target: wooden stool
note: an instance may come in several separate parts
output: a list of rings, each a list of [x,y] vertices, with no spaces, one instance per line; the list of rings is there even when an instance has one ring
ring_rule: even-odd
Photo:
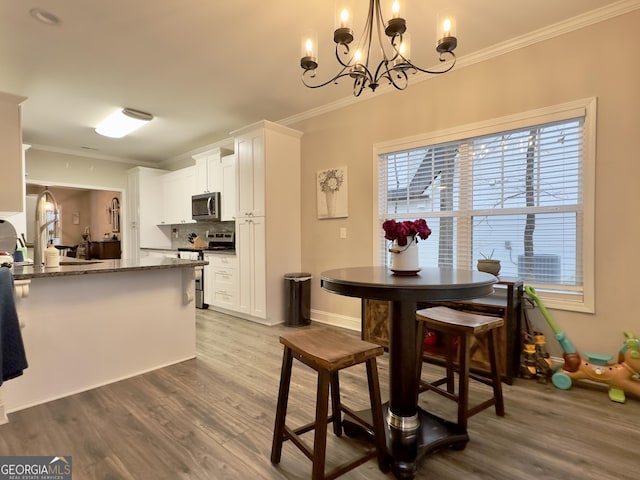
[[[434,307],[417,311],[417,319],[425,323],[426,328],[440,332],[444,335],[445,345],[446,377],[440,379],[433,382],[420,382],[419,392],[431,390],[457,402],[458,406],[457,423],[466,429],[468,418],[494,404],[497,416],[504,416],[504,406],[498,362],[497,335],[497,329],[504,324],[504,319],[500,317],[485,316],[456,310],[446,307]],[[483,333],[487,333],[491,375],[490,379],[469,372],[470,337]],[[493,397],[469,409],[469,378],[493,387]],[[458,350],[458,369],[459,378],[458,395],[455,394],[454,381],[454,372],[456,368],[456,353],[453,346],[453,339],[457,335],[459,339]],[[446,383],[446,390],[439,386]]]
[[[325,328],[312,328],[284,334],[279,338],[284,347],[284,351],[271,456],[271,462],[275,464],[280,463],[283,441],[290,440],[313,462],[312,471],[312,479],[333,479],[377,456],[380,469],[386,470],[385,437],[379,383],[377,371],[376,357],[383,354],[383,347],[363,341],[356,337]],[[297,359],[318,372],[318,380],[315,421],[293,430],[286,425],[285,421],[292,368],[293,358]],[[332,421],[334,433],[338,436],[342,436],[342,411],[366,428],[375,438],[375,447],[367,450],[365,454],[326,473],[325,468],[327,425]],[[366,363],[373,426],[361,418],[341,403],[338,372],[342,369],[361,363]],[[312,450],[305,444],[300,435],[315,429],[314,445]],[[328,415],[329,384],[331,385],[332,415]]]

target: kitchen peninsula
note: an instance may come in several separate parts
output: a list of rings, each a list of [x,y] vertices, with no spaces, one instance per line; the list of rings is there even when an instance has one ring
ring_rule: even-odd
[[[112,260],[85,262],[66,258],[61,266],[51,269],[29,265],[15,265],[13,269],[18,313],[29,366],[22,375],[3,384],[0,388],[0,423],[6,420],[7,413],[90,389],[195,357],[195,268],[205,266],[205,261],[162,258],[144,258],[139,260]]]

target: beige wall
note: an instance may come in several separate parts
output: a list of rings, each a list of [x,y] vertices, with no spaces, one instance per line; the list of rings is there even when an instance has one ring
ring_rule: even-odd
[[[102,240],[105,232],[111,234],[111,226],[106,208],[110,207],[112,198],[117,197],[120,201],[121,193],[112,191],[97,191],[65,188],[49,187],[60,209],[61,231],[62,235],[60,243],[64,245],[79,245],[82,241],[82,235],[86,227],[90,228],[92,240]],[[27,185],[27,195],[39,195],[46,187],[35,185]],[[79,224],[73,224],[74,212],[78,214]],[[34,222],[33,218],[30,214],[29,222]]]
[[[56,185],[91,187],[106,189],[125,189],[127,180],[126,171],[134,166],[128,163],[108,161],[42,150],[33,147],[25,152],[25,159],[27,178],[27,182],[41,182]]]
[[[123,202],[119,193],[110,191],[90,191],[90,202],[92,214],[90,221],[90,225],[91,239],[95,241],[103,240],[107,234],[111,237],[114,233],[112,230],[110,211],[113,197],[118,198],[119,203]],[[122,231],[114,234],[119,240]],[[122,220],[122,211],[121,218]],[[122,230],[122,222],[121,227]]]
[[[456,68],[448,74],[410,85],[406,91],[383,94],[364,93],[368,100],[290,126],[305,132],[302,141],[302,231],[303,270],[313,273],[312,307],[315,317],[326,318],[341,316],[360,318],[360,300],[345,298],[320,290],[319,274],[324,270],[341,266],[367,265],[372,263],[373,245],[371,234],[374,228],[372,202],[374,194],[372,145],[382,142],[481,121],[594,96],[598,98],[597,138],[595,263],[596,281],[595,315],[553,310],[553,316],[578,349],[614,353],[621,345],[623,329],[635,329],[640,336],[640,323],[634,289],[638,273],[637,246],[640,230],[639,222],[627,218],[628,212],[636,212],[639,206],[637,181],[640,177],[640,164],[635,153],[636,138],[640,129],[640,59],[633,48],[640,44],[640,11],[635,12],[464,68]],[[318,170],[346,165],[349,173],[349,217],[344,219],[316,220],[315,175]],[[347,227],[348,239],[339,239],[339,227]],[[559,353],[555,340],[549,339],[550,347]],[[324,87],[350,89],[347,85]]]

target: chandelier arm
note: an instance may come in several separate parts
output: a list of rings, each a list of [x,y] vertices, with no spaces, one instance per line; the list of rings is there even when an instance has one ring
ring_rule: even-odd
[[[345,72],[346,67],[333,77],[326,81],[322,83],[315,85],[307,82],[306,77],[315,78],[315,73],[311,70],[307,70],[302,73],[302,81],[305,86],[309,88],[319,88],[327,85],[331,83],[336,83],[341,78],[346,76],[350,76],[350,72]],[[306,75],[310,72],[313,73],[310,75]]]
[[[457,58],[453,52],[445,52],[440,55],[440,61],[442,62],[446,61],[443,55],[447,54],[451,56],[452,62],[446,69],[442,70],[433,70],[423,69],[415,65],[402,57],[406,61],[405,68],[408,67],[424,73],[432,74],[436,75],[437,74],[441,74],[449,72],[455,66]]]
[[[340,57],[340,53],[341,53],[348,56],[350,52],[349,46],[348,44],[340,43],[336,43],[335,52],[335,54],[336,58],[340,65],[341,65],[345,68],[349,67],[353,58],[354,57],[350,57],[347,63],[344,63]],[[344,52],[339,52],[339,48],[342,46],[344,48]]]
[[[353,90],[353,95],[358,98],[366,86],[367,82],[365,77],[359,77],[354,79]]]
[[[379,76],[379,79],[385,78],[392,86],[398,90],[403,90],[407,88],[408,84],[408,76],[405,69],[399,69],[395,68],[388,69]],[[393,78],[397,76],[397,79]]]

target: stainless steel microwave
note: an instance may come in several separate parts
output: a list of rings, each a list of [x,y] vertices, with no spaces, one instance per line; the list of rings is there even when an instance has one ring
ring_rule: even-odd
[[[220,221],[220,201],[221,197],[220,192],[211,192],[192,196],[192,218],[197,221]]]

